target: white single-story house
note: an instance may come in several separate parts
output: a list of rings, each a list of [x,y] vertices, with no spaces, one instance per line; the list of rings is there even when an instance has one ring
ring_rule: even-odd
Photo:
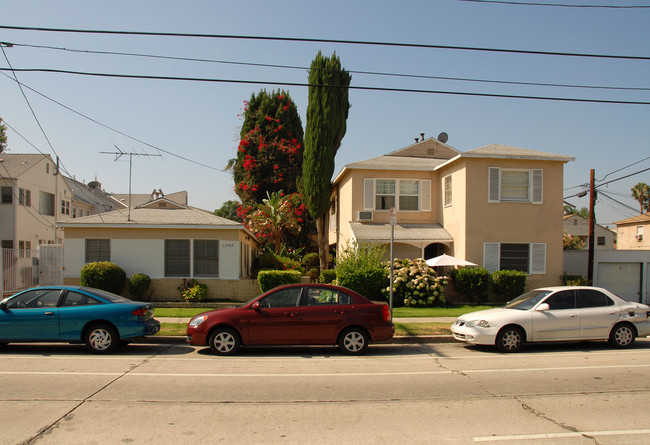
[[[253,260],[258,251],[258,242],[254,236],[243,224],[219,217],[208,211],[184,205],[167,199],[163,197],[131,209],[121,209],[110,212],[59,221],[57,225],[64,230],[64,283],[69,284],[78,284],[80,280],[80,271],[85,264],[97,261],[110,261],[123,268],[128,277],[136,273],[148,274],[152,281],[152,295],[158,300],[177,300],[180,295],[179,289],[191,278],[208,285],[208,298],[225,298],[241,300],[257,295],[259,289],[256,280],[249,279]]]

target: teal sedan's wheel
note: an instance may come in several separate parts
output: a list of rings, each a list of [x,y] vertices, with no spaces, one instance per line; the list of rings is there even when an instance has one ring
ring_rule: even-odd
[[[522,349],[524,342],[524,335],[522,330],[515,326],[507,326],[498,333],[496,340],[496,347],[502,352],[506,352],[511,353],[518,352]]]
[[[221,355],[234,355],[238,350],[241,343],[238,333],[231,329],[227,328],[219,328],[210,335],[209,342],[210,348],[214,354]]]
[[[86,331],[84,341],[87,347],[91,352],[99,354],[106,354],[115,350],[119,343],[119,336],[114,328],[106,324],[96,324],[89,327]]]

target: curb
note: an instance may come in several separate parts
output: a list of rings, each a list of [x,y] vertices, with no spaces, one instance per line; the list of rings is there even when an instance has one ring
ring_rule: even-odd
[[[414,344],[437,343],[452,343],[456,342],[451,335],[441,335],[437,336],[405,336],[393,337],[392,339],[378,342],[370,343],[373,344]],[[133,342],[135,343],[144,344],[186,344],[186,336],[148,336]]]

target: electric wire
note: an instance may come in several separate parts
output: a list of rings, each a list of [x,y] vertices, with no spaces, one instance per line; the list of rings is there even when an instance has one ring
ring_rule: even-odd
[[[46,99],[96,124],[132,140],[164,153],[169,155],[203,167],[217,171],[224,172],[225,170],[221,169],[196,161],[161,148],[152,144],[130,135],[103,123],[80,112],[75,110],[60,102],[48,96],[9,76],[5,73],[0,71],[0,74],[3,74],[11,80],[18,83],[24,87]],[[68,174],[69,178],[73,175]],[[34,146],[31,142],[30,145]]]
[[[639,56],[604,54],[596,54],[513,49],[476,47],[447,45],[389,42],[369,41],[335,39],[303,38],[295,37],[265,36],[243,35],[209,34],[170,32],[132,31],[104,30],[34,27],[0,25],[0,29],[28,31],[109,35],[120,35],[162,37],[179,37],[240,40],[255,40],[289,42],[325,43],[391,47],[403,47],[429,49],[462,50],[467,51],[492,52],[502,53],[576,57],[633,60],[650,60],[650,56]]]
[[[112,51],[89,50],[50,46],[10,42],[4,42],[16,47],[22,47],[53,50],[74,53],[108,55],[148,58],[167,60],[196,62],[269,68],[275,68],[308,71],[312,68],[300,66],[234,61],[200,58],[196,58],[139,53]],[[650,88],[640,87],[625,87],[571,84],[547,83],[482,79],[458,77],[382,72],[378,71],[348,70],[351,74],[422,79],[442,80],[496,84],[549,87],[583,89],[595,89],[629,91],[650,91]]]
[[[456,1],[485,4],[497,4],[519,6],[537,6],[550,7],[573,8],[591,8],[614,9],[650,9],[650,6],[646,5],[614,5],[574,4],[551,3],[529,2],[512,1],[502,0],[458,0]]]
[[[21,69],[11,69],[11,71],[22,72],[39,72],[111,78],[119,78],[149,80],[164,80],[218,83],[283,86],[332,88],[340,88],[339,86],[319,85],[296,82],[286,82],[257,80],[223,79],[191,77],[152,75],[141,75],[106,73],[98,73],[69,70],[34,68],[25,68]],[[572,102],[581,103],[593,103],[627,105],[650,105],[650,101],[631,101],[559,97],[503,94],[437,90],[381,87],[356,86],[345,87],[350,90],[395,92],[448,95],[514,99]],[[0,71],[7,71],[7,68],[0,68]]]
[[[52,151],[59,160],[58,154],[46,133],[38,118],[34,109],[31,104],[18,80],[18,78],[5,51],[4,47],[0,45],[0,49],[1,49],[5,59],[13,75],[14,80],[17,82],[22,95],[26,102],[40,130]],[[71,176],[69,172],[63,167],[63,171],[69,176]],[[59,163],[56,164],[60,167],[63,166]]]

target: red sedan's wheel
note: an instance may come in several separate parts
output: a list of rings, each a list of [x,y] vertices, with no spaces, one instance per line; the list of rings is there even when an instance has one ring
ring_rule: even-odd
[[[349,328],[340,333],[338,344],[342,351],[348,354],[360,354],[366,351],[369,342],[368,335],[363,329],[357,328]]]
[[[221,328],[216,330],[210,335],[209,342],[210,348],[214,354],[221,355],[232,355],[236,353],[240,347],[241,341],[238,334],[234,330],[227,328]]]

